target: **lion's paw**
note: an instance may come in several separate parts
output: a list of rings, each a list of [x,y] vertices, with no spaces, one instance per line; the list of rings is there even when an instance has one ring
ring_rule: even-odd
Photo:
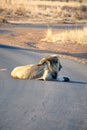
[[[67,77],[62,77],[64,78],[64,82],[69,82],[71,80]]]

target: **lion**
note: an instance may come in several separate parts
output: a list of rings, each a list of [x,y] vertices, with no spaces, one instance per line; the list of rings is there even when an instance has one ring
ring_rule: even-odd
[[[33,80],[33,79],[38,80],[42,80],[46,81],[44,80],[51,81],[65,81],[65,82],[69,81],[69,78],[67,77],[61,77],[63,78],[58,77],[58,74],[61,69],[62,69],[62,65],[61,64],[58,56],[56,55],[51,55],[45,58],[42,58],[38,64],[32,64],[23,66],[19,66],[13,69],[11,73],[11,77],[17,79],[28,79]]]

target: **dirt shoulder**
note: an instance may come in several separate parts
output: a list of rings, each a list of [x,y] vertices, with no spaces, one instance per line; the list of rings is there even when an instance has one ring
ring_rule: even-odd
[[[0,24],[0,44],[4,44],[14,46],[30,49],[39,50],[43,50],[47,52],[51,52],[56,53],[62,57],[69,58],[83,63],[87,64],[87,43],[86,45],[74,44],[66,43],[68,44],[62,43],[61,45],[61,42],[57,43],[47,42],[40,40],[44,38],[46,33],[47,29],[39,28],[35,28],[29,27],[31,28],[23,27],[11,27],[12,25],[10,27],[10,23],[8,28],[8,24]],[[62,30],[57,30],[55,29],[54,31],[59,33]]]

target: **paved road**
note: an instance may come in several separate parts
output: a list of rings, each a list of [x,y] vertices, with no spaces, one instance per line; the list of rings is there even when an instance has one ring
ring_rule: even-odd
[[[11,70],[16,66],[21,65],[36,63],[43,57],[47,55],[46,53],[36,52],[33,51],[16,48],[15,47],[3,46],[1,44],[0,49],[0,67],[2,67],[5,69],[0,69],[0,130],[87,130],[87,65],[82,64],[71,60],[60,58],[62,59],[60,59],[63,65],[63,68],[59,75],[62,75],[70,77],[71,81],[70,83],[55,82],[49,81],[19,80],[10,78],[10,74]]]
[[[56,29],[81,29],[85,27],[87,25],[83,24],[58,24],[60,25],[56,24],[48,24],[50,25],[46,24],[28,24],[30,23],[26,24],[25,23],[23,24],[19,23],[21,24],[18,24],[14,23],[16,24],[12,23],[5,23],[7,24],[3,23],[5,24],[2,23],[0,27],[1,28],[16,28],[14,27],[21,28],[35,28],[33,29],[38,28],[42,29],[40,28],[45,29],[49,28]],[[7,31],[6,29],[4,32],[0,32],[3,33],[5,32],[6,33],[5,31]],[[6,32],[8,33],[10,32]],[[1,29],[1,31],[2,31],[2,30]]]

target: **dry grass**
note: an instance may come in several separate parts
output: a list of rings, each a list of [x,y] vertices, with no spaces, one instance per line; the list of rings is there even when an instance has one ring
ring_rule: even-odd
[[[14,20],[21,17],[21,18],[26,17],[29,19],[31,18],[32,19],[38,20],[39,18],[39,21],[44,21],[44,22],[46,21],[50,23],[53,22],[59,23],[57,22],[61,21],[74,21],[87,19],[87,1],[86,3],[72,2],[67,2],[69,3],[65,2],[51,1],[32,1],[34,0],[29,1],[25,0],[26,1],[21,0],[17,1],[18,0],[12,0],[11,4],[7,4],[3,2],[5,1],[3,0],[1,4],[0,2],[0,13],[1,17],[2,15],[9,20],[10,19],[13,17]]]
[[[63,43],[67,43],[76,44],[87,45],[87,27],[83,28],[82,30],[78,29],[74,30],[67,30],[54,34],[53,35],[52,29],[48,29],[47,31],[44,39],[41,39],[41,41],[49,42],[56,43],[60,43],[58,42]]]

